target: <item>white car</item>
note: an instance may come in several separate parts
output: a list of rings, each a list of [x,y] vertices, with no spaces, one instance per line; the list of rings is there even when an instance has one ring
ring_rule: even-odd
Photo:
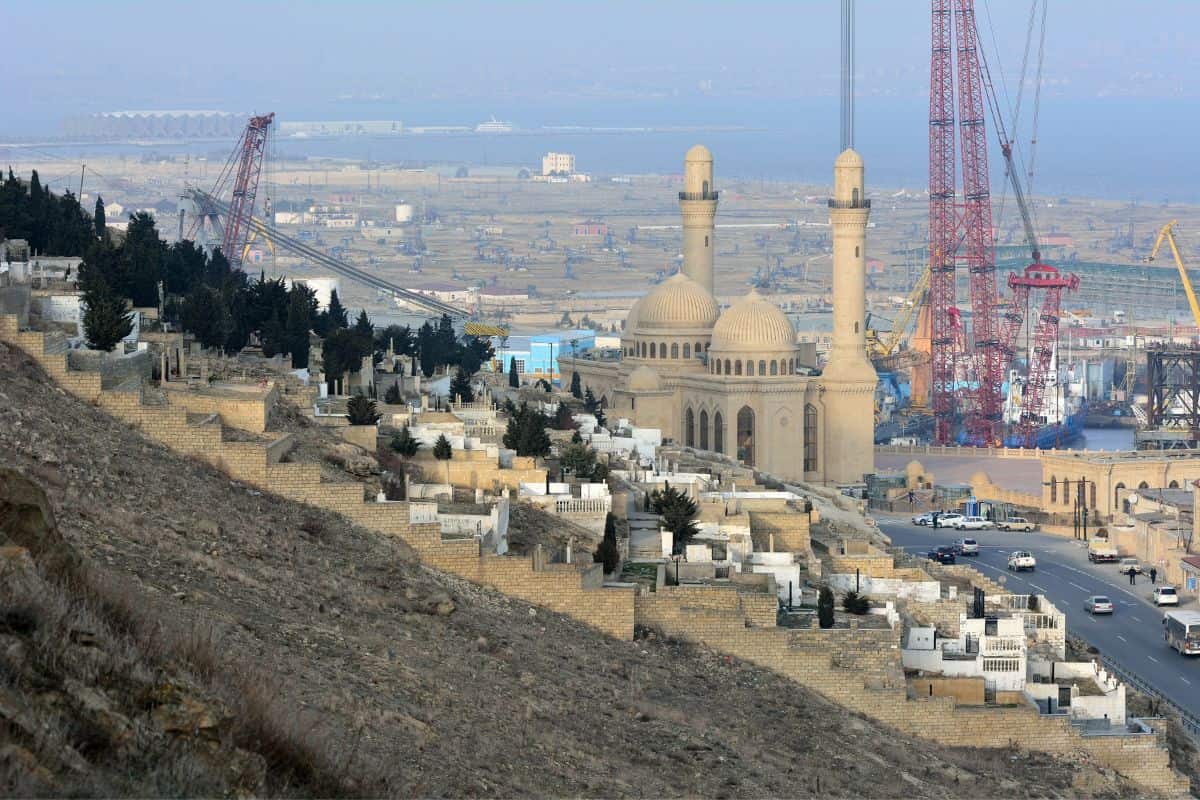
[[[1156,606],[1172,605],[1179,606],[1179,597],[1174,586],[1162,585],[1155,588],[1153,592],[1153,601]]]
[[[956,530],[979,530],[990,529],[993,527],[993,523],[985,518],[980,516],[967,516],[958,520],[953,526]]]
[[[939,515],[936,519],[938,527],[948,528],[949,527],[955,527],[960,520],[964,519],[963,515],[955,512],[947,512]]]
[[[1021,531],[1028,532],[1032,531],[1036,528],[1036,524],[1022,517],[1010,517],[1000,523],[998,527],[1002,530],[1009,531]]]
[[[932,522],[932,514],[928,512],[912,516],[911,522],[915,525],[922,526],[929,526]]]
[[[1016,551],[1011,554],[1008,560],[1007,565],[1008,569],[1014,571],[1022,571],[1027,570],[1032,571],[1036,571],[1036,560],[1030,552],[1026,551]]]

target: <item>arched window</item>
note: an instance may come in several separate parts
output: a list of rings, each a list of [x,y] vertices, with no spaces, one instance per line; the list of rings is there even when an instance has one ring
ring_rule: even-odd
[[[656,343],[652,342],[649,345],[649,357],[652,359],[656,357]]]
[[[1121,482],[1115,485],[1114,491],[1113,508],[1115,510],[1122,508],[1127,509],[1127,503],[1122,506],[1123,500],[1121,492],[1126,488],[1125,483]]]
[[[747,360],[746,365],[746,375],[751,376],[755,374],[754,364],[754,360]]]
[[[1049,483],[1050,495],[1050,502],[1052,503],[1057,502],[1057,481],[1055,477],[1051,476]]]
[[[599,397],[600,407],[605,410],[609,405],[609,401],[606,394]]]
[[[709,181],[702,181],[702,198],[708,198],[709,194]]]
[[[734,363],[734,375],[738,376],[742,375],[742,361],[737,359]]]
[[[692,409],[688,408],[685,413],[684,438],[685,446],[690,447],[694,447],[695,443],[694,434],[694,414]]]
[[[1145,489],[1149,488],[1148,483],[1145,481],[1141,481],[1138,486],[1138,489]]]
[[[736,457],[748,466],[755,466],[755,419],[753,410],[744,405],[739,411],[736,418]]]
[[[1064,477],[1062,491],[1062,499],[1064,505],[1071,505],[1071,484],[1070,479]]]
[[[660,358],[667,359],[668,350],[666,342],[659,342],[659,348]]]
[[[1089,487],[1090,493],[1090,506],[1093,510],[1096,509],[1096,482],[1091,482]]]
[[[683,354],[683,358],[686,360],[691,358],[691,347],[690,343],[684,343],[682,350]]]
[[[761,376],[766,374],[766,364],[765,360],[760,360],[758,363],[758,374]]]
[[[788,364],[788,374],[795,374],[795,359],[789,359]]]
[[[719,411],[714,414],[713,431],[713,450],[718,453],[724,453],[724,433],[723,416]]]
[[[646,345],[645,341],[638,344],[641,358],[645,358],[647,354]]]
[[[856,208],[859,206],[859,188],[852,188],[852,206]]]
[[[679,355],[679,347],[678,343],[672,343],[670,348],[671,358],[674,359],[678,359]]]
[[[699,446],[701,450],[709,450],[709,431],[708,424],[709,420],[707,411],[701,410],[699,420]]]
[[[698,356],[703,350],[703,344],[700,342],[696,342],[694,346],[694,351]]]
[[[804,414],[803,430],[804,444],[804,459],[803,468],[805,472],[815,472],[818,468],[818,453],[817,410],[813,404],[806,404]]]
[[[776,376],[778,372],[778,362],[773,359],[770,363],[770,376]]]
[[[709,247],[709,237],[707,234],[704,238],[704,244],[705,248]]]
[[[860,249],[858,245],[855,248],[855,258],[859,257],[860,253]]]
[[[1176,489],[1180,487],[1179,486],[1178,481],[1174,480],[1173,480],[1169,482],[1168,488]]]
[[[732,374],[731,369],[731,364],[729,359],[724,359],[724,374],[728,375]]]

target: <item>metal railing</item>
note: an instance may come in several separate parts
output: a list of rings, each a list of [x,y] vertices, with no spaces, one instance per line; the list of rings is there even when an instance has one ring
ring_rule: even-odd
[[[863,199],[856,201],[852,201],[838,200],[831,198],[828,201],[828,207],[835,209],[871,209],[871,200],[867,199]]]
[[[1182,728],[1195,742],[1200,743],[1200,718],[1181,707],[1171,699],[1149,685],[1142,680],[1133,673],[1126,670],[1109,657],[1101,654],[1100,659],[1106,669],[1125,683],[1171,708],[1178,715]]]
[[[719,192],[715,191],[711,191],[706,193],[702,192],[686,192],[682,191],[678,193],[679,200],[686,201],[718,201]]]

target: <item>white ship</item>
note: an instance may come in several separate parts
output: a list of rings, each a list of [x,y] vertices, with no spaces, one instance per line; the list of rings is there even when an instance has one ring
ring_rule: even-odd
[[[513,123],[505,121],[497,121],[493,115],[488,121],[477,124],[475,128],[475,133],[488,134],[509,133],[513,132],[515,128]]]

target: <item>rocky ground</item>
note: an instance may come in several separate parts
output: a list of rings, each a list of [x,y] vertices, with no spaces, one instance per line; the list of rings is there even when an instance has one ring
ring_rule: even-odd
[[[0,794],[233,794],[453,796],[842,796],[897,797],[1130,795],[1130,786],[1094,765],[1008,751],[936,748],[855,716],[771,673],[704,650],[645,635],[633,642],[612,641],[566,619],[424,568],[404,544],[349,525],[337,516],[252,491],[200,463],[172,454],[55,388],[21,353],[0,351],[0,451],[3,461],[45,489],[68,553],[80,559],[90,582],[62,581],[44,553],[34,552],[42,571],[4,584],[0,740]],[[60,640],[76,628],[97,638],[109,666],[86,669],[38,648],[38,637]],[[187,697],[222,723],[188,728],[188,741],[216,736],[211,752],[180,746],[162,720]],[[117,718],[124,718],[138,735],[119,741],[110,731],[96,746],[94,728]],[[57,735],[39,738],[23,726],[50,721],[55,712]],[[14,513],[0,511],[8,539],[14,538]],[[87,624],[79,625],[62,608],[87,610]],[[179,770],[161,756],[166,752],[184,753]],[[148,691],[163,685],[186,687],[164,695]]]

